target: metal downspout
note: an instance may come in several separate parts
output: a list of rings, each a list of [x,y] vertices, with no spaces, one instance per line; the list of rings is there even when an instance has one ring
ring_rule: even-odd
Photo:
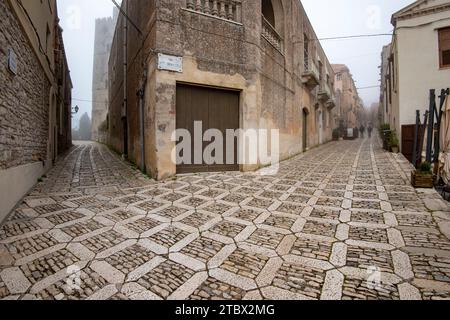
[[[145,89],[147,81],[147,73],[148,72],[144,71],[143,80],[141,87],[138,92],[139,100],[139,107],[140,129],[140,144],[141,164],[140,168],[143,173],[147,172],[146,171],[145,158],[145,113],[144,109],[145,103]]]
[[[127,90],[128,84],[127,77],[127,63],[128,33],[128,21],[125,16],[124,22],[123,35],[124,40],[123,47],[123,70],[124,74],[123,89],[123,118],[126,123],[124,125],[124,154],[126,158],[128,155],[128,134],[129,130],[128,125],[128,113]],[[128,1],[126,0],[124,8],[125,14],[129,13],[128,12]]]

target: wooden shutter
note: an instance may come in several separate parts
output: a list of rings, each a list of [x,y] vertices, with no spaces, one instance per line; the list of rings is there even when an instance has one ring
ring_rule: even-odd
[[[450,67],[450,28],[446,28],[439,30],[439,41],[440,61],[440,66],[441,68]]]
[[[176,128],[188,130],[191,134],[191,150],[194,151],[195,135],[195,129],[194,125],[195,121],[201,121],[203,129],[202,136],[209,129],[216,129],[221,131],[225,140],[223,154],[224,155],[223,164],[216,164],[208,165],[204,158],[203,163],[195,164],[195,155],[191,154],[191,164],[181,164],[177,166],[177,173],[211,172],[234,171],[239,171],[238,146],[238,142],[235,138],[234,145],[234,163],[226,163],[226,159],[228,148],[227,143],[233,141],[226,141],[226,131],[229,129],[235,130],[239,129],[239,92],[235,91],[221,90],[214,88],[177,84],[176,111]],[[203,142],[203,152],[210,142]]]

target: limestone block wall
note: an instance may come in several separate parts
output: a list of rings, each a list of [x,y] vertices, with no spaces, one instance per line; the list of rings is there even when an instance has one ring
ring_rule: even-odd
[[[116,26],[110,53],[108,68],[109,88],[108,93],[109,99],[109,130],[108,143],[114,150],[120,153],[124,153],[124,143],[123,139],[124,131],[124,127],[122,123],[122,115],[124,99],[124,91],[123,87],[124,83],[124,74],[123,63],[124,59],[123,44],[124,39],[122,30],[123,30],[125,20],[120,16],[116,25]]]
[[[49,134],[49,106],[50,84],[37,58],[26,37],[22,32],[21,27],[7,2],[1,0],[0,5],[0,79],[3,79],[0,83],[0,170],[46,160],[47,156],[47,145]],[[8,70],[8,49],[13,49],[17,57],[17,76]]]

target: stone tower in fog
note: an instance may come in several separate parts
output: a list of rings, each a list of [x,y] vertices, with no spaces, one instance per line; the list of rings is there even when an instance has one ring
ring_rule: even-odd
[[[108,64],[110,51],[119,11],[115,8],[112,17],[97,19],[95,26],[95,32],[94,55],[92,93],[92,140],[104,143],[107,143],[107,136],[106,132],[107,126],[108,104]]]

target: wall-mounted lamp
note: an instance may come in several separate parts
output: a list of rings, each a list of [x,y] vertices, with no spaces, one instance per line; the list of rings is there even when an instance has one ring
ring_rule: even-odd
[[[72,114],[77,114],[79,112],[79,108],[78,105],[73,108],[72,109]]]

